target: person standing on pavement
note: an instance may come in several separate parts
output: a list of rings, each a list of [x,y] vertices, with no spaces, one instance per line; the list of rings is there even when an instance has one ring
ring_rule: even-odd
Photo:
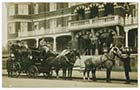
[[[127,51],[125,57],[124,55],[121,59],[123,63],[125,74],[126,80],[126,84],[129,84],[130,83],[130,79],[129,72],[131,72],[130,61],[130,52]]]

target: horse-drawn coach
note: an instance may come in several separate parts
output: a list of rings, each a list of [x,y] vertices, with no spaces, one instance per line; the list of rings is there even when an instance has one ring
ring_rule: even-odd
[[[45,77],[50,78],[52,75],[52,71],[55,71],[57,79],[58,77],[59,79],[59,71],[60,69],[63,71],[62,76],[65,80],[67,78],[71,79],[72,77],[72,71],[75,63],[78,57],[80,59],[80,63],[82,60],[80,56],[80,52],[78,50],[74,49],[66,49],[61,52],[62,53],[57,53],[48,49],[47,47],[35,48],[27,48],[23,46],[19,47],[18,45],[14,45],[14,44],[10,46],[10,54],[9,58],[7,62],[7,66],[8,76],[18,76],[22,73],[26,74],[29,77],[34,77],[34,78],[38,76],[42,73]],[[106,68],[106,78],[107,82],[109,82],[112,68],[114,66],[115,62],[115,56],[119,58],[122,58],[122,51],[117,47],[113,47],[109,49],[108,52],[104,53],[103,55],[93,56],[89,58],[85,58],[87,59],[83,61],[85,66],[84,70],[83,71],[83,79],[85,79],[85,75],[87,72],[87,76],[89,80],[90,79],[89,74],[90,71],[92,71],[92,78],[95,82],[96,78],[96,69],[99,68]],[[68,74],[66,73],[68,70]]]
[[[69,72],[68,77],[72,77],[72,69],[76,60],[77,55],[80,59],[80,55],[78,51],[76,50],[70,50],[66,55],[62,55],[50,50],[46,52],[45,48],[31,48],[19,47],[15,45],[12,45],[10,51],[10,56],[7,62],[7,66],[8,76],[18,76],[22,73],[26,73],[29,77],[36,77],[41,73],[43,73],[44,76],[50,77],[52,73],[52,70],[56,70],[55,71],[58,79],[59,75],[59,70],[62,69],[63,71],[63,77],[66,78],[66,70],[70,71]]]

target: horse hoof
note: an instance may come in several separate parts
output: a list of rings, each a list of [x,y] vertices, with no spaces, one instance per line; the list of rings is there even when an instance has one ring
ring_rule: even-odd
[[[110,83],[112,82],[108,80],[105,82]]]
[[[92,80],[96,82],[98,80],[94,79]]]
[[[90,81],[90,78],[88,78],[88,81]]]
[[[84,76],[83,78],[84,82],[86,79]]]
[[[125,84],[130,84],[130,82],[126,81]]]
[[[69,80],[72,80],[72,78],[69,78]]]

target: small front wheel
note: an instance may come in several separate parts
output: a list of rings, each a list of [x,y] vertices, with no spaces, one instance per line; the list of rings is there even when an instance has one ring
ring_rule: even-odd
[[[39,70],[38,70],[37,66],[33,65],[29,67],[27,71],[27,75],[30,77],[36,78],[39,74]]]

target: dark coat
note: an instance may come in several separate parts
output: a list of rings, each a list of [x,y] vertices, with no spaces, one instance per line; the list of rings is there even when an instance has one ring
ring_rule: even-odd
[[[127,71],[131,71],[130,62],[130,57],[128,56],[126,57],[122,57],[122,61],[124,66],[124,70]]]

